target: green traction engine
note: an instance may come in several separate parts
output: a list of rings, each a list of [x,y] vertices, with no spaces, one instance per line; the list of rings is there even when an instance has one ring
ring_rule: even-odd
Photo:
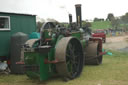
[[[102,63],[102,55],[104,54],[102,51],[102,40],[99,38],[95,38],[91,37],[91,33],[89,29],[86,27],[82,27],[81,24],[81,5],[79,4],[76,5],[76,13],[77,23],[75,24],[72,23],[72,18],[71,14],[69,15],[70,27],[71,28],[66,28],[55,24],[51,22],[47,22],[43,24],[42,28],[40,30],[41,38],[39,39],[31,39],[27,41],[23,47],[24,56],[25,70],[28,77],[42,80],[46,80],[52,77],[57,75],[65,79],[73,79],[77,77],[81,74],[83,67],[85,64],[98,65]]]

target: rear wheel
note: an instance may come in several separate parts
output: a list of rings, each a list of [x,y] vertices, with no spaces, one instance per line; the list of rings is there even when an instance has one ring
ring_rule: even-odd
[[[64,37],[66,38],[62,38],[58,43],[56,47],[56,53],[55,51],[56,60],[57,58],[60,62],[61,63],[57,63],[56,66],[57,71],[59,74],[61,76],[65,78],[73,79],[77,77],[81,74],[83,67],[84,63],[84,59],[82,47],[81,43],[76,38],[70,37]]]

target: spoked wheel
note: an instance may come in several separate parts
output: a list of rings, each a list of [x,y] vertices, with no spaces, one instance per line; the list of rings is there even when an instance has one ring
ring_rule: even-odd
[[[55,53],[56,59],[58,59],[60,63],[57,63],[56,66],[57,71],[59,74],[61,76],[65,78],[73,79],[77,77],[81,74],[84,63],[84,59],[82,47],[81,43],[76,38],[70,37],[64,37],[66,38],[62,38],[58,43],[56,47],[56,51]]]
[[[85,64],[90,65],[98,65],[102,63],[102,56],[99,56],[99,55],[101,48],[100,50],[98,42],[95,42],[95,43],[92,41],[90,41],[88,46],[85,51]]]

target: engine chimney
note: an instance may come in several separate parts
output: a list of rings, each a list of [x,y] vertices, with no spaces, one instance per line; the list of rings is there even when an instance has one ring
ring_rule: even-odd
[[[82,27],[82,23],[81,19],[82,21],[81,10],[81,4],[77,4],[75,5],[76,11],[76,15],[77,25],[78,27]]]
[[[72,14],[69,14],[69,23],[72,28]]]

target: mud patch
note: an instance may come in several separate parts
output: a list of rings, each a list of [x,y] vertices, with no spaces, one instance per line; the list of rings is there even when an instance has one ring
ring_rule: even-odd
[[[104,44],[103,45],[104,49],[115,50],[126,52],[128,52],[128,35],[124,35],[126,36],[112,37],[107,38],[107,42]]]

